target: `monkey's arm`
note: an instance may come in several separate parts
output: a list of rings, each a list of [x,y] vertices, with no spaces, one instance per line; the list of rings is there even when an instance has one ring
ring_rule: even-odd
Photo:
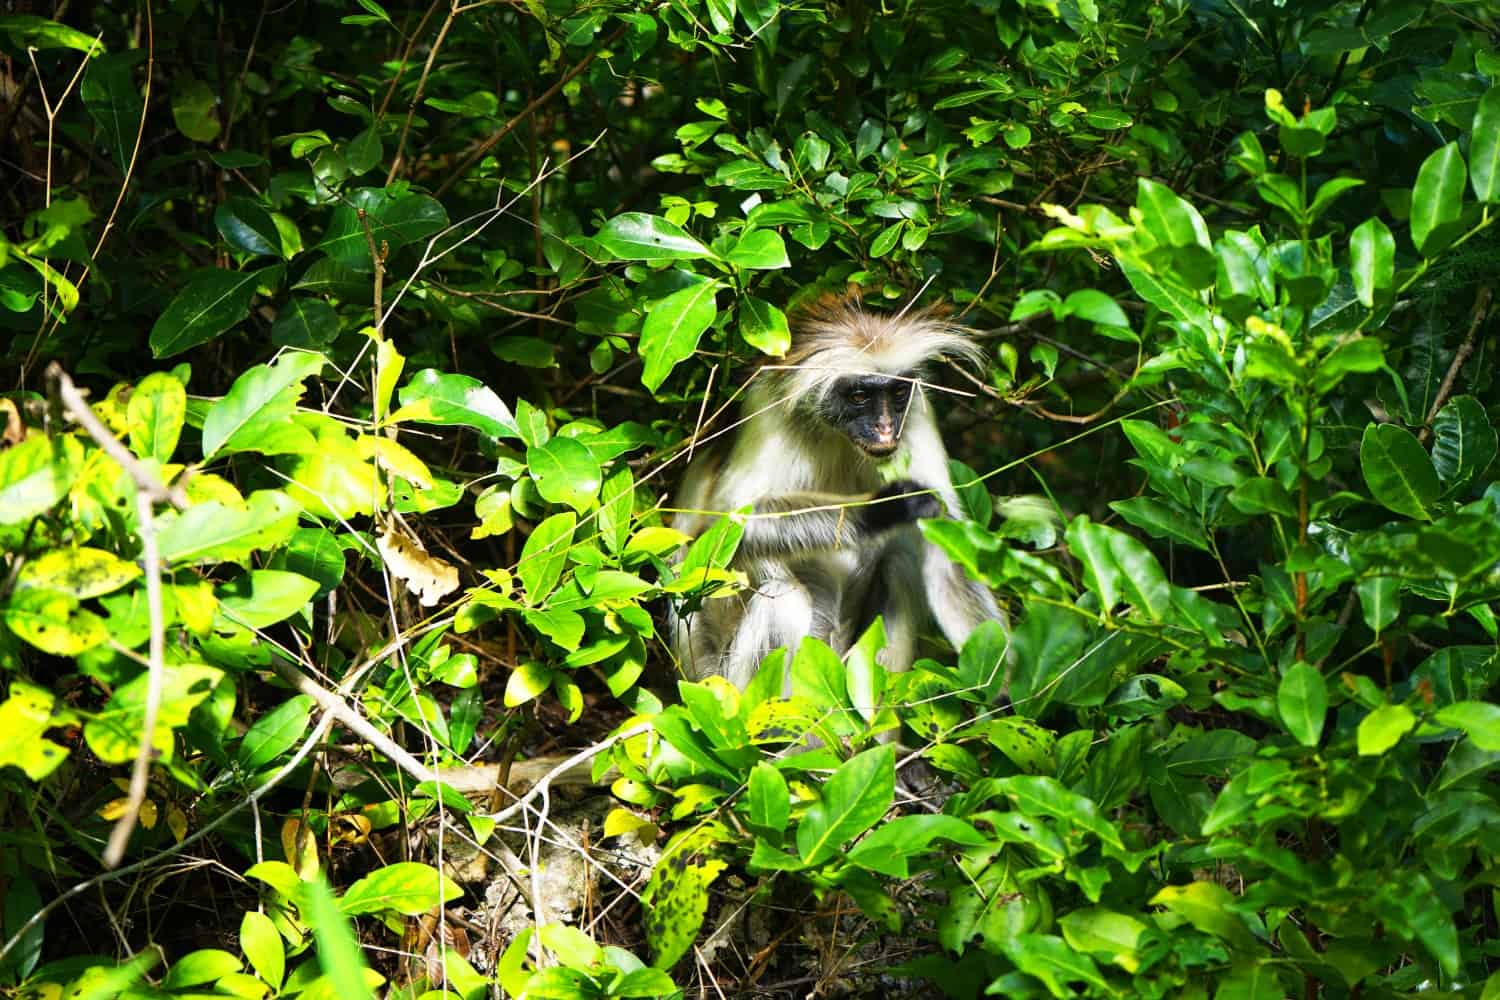
[[[754,559],[783,559],[805,553],[827,551],[854,546],[889,529],[921,518],[937,516],[941,510],[939,502],[919,485],[906,479],[888,484],[873,495],[843,495],[808,492],[784,494],[756,499],[739,548],[739,555]]]

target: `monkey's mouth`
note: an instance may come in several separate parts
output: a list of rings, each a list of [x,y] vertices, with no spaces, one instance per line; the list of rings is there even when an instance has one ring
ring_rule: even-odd
[[[894,440],[888,443],[874,442],[860,442],[861,449],[872,458],[884,458],[894,454],[900,443]]]

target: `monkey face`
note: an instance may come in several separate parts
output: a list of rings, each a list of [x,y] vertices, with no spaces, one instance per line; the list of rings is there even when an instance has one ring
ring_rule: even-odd
[[[872,458],[885,458],[898,449],[908,407],[911,403],[914,381],[909,377],[897,377],[871,374],[855,376],[840,380],[822,402],[819,415],[825,422],[843,432],[855,445]]]

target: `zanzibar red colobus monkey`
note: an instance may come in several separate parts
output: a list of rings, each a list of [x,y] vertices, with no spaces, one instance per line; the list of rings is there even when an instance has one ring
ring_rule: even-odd
[[[976,362],[981,352],[957,327],[932,310],[890,315],[866,312],[854,300],[829,298],[806,310],[794,322],[793,345],[784,363],[766,366],[752,379],[745,398],[745,421],[727,447],[701,449],[691,462],[679,497],[677,527],[697,536],[722,513],[752,508],[732,567],[746,574],[749,586],[731,596],[711,599],[671,622],[675,651],[688,677],[722,676],[743,690],[771,649],[796,646],[806,636],[818,637],[842,655],[878,615],[884,622],[888,644],[880,658],[888,670],[908,669],[921,631],[935,625],[956,649],[983,620],[1004,620],[992,594],[919,534],[917,519],[962,516],[943,444],[922,384],[923,373],[941,358]]]

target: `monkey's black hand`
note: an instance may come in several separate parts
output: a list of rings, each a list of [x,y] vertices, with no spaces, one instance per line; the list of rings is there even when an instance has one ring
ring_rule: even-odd
[[[873,534],[920,519],[938,517],[942,512],[941,505],[935,496],[919,483],[907,478],[888,483],[873,495],[871,504],[862,508],[865,528]]]

